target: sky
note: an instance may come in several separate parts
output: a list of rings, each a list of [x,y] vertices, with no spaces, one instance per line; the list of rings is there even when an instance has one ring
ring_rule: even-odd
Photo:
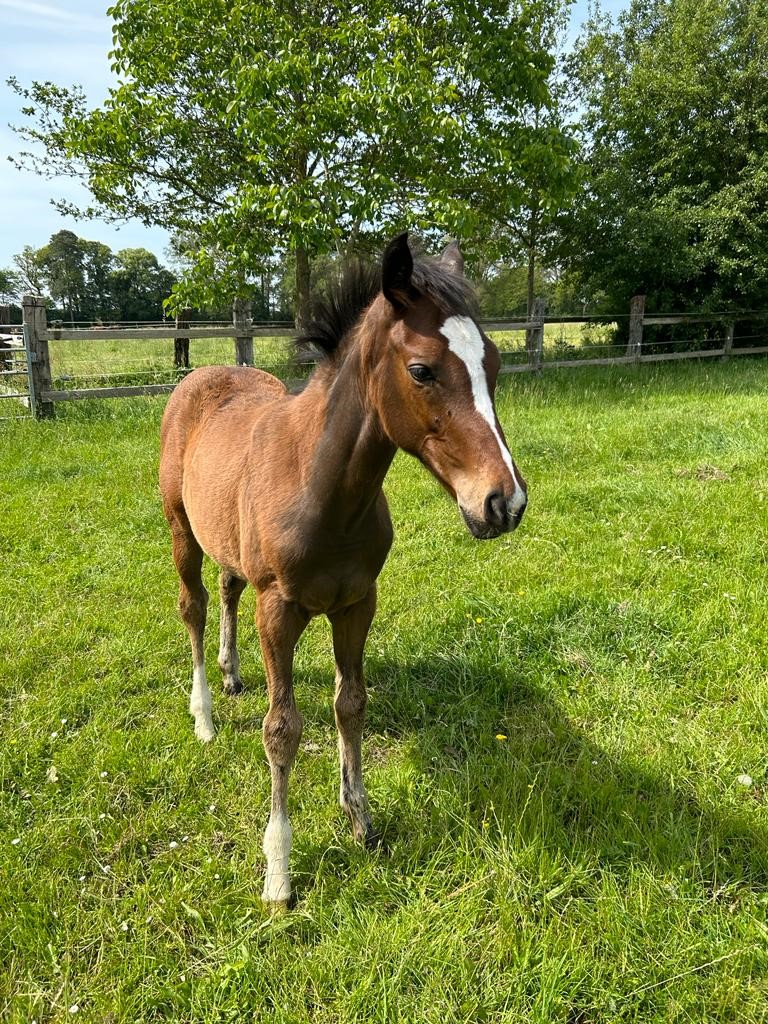
[[[8,125],[21,123],[20,100],[5,82],[14,75],[23,86],[34,80],[48,80],[60,85],[81,84],[92,107],[101,103],[112,80],[107,55],[111,47],[111,23],[105,12],[110,0],[0,0],[0,267],[11,267],[12,257],[26,245],[41,248],[57,230],[70,229],[82,237],[106,243],[115,251],[130,247],[148,247],[163,263],[169,235],[161,228],[147,228],[135,220],[119,227],[96,220],[76,220],[61,215],[50,203],[52,198],[69,200],[87,206],[88,194],[78,183],[67,179],[46,180],[29,171],[19,172],[5,157],[20,148],[20,141]],[[571,19],[572,31],[585,19],[587,0],[575,0]],[[602,0],[602,9],[613,13],[627,6],[628,0]]]

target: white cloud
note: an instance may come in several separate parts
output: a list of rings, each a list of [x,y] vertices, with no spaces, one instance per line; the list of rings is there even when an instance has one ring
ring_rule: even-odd
[[[62,4],[56,6],[25,0],[0,0],[0,10],[11,13],[3,18],[6,22],[10,20],[11,24],[26,27],[44,28],[49,27],[59,32],[69,30],[73,32],[90,32],[107,35],[109,22],[105,15],[100,16],[84,14],[67,8]]]

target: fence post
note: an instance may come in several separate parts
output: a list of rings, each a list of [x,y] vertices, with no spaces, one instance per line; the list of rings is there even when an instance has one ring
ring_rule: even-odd
[[[638,362],[641,356],[642,348],[643,326],[643,321],[645,310],[645,295],[636,295],[631,300],[630,308],[629,331],[629,335],[626,355]]]
[[[727,360],[729,357],[733,347],[735,328],[735,322],[730,322],[727,326],[727,332],[723,352],[723,361]]]
[[[189,368],[190,364],[189,359],[189,345],[190,341],[189,337],[177,337],[174,341],[174,368]],[[192,311],[189,309],[185,309],[178,312],[176,316],[175,325],[177,330],[182,330],[189,329],[189,322],[191,318]]]
[[[45,302],[42,296],[24,295],[22,299],[24,339],[29,371],[30,403],[33,416],[38,419],[51,417],[55,415],[54,402],[41,400],[42,392],[50,390],[52,383],[49,350],[47,338],[47,320]]]
[[[539,297],[535,299],[526,331],[526,346],[529,365],[535,370],[541,370],[543,359],[544,325],[543,321],[545,305],[545,300]]]
[[[235,360],[237,365],[254,365],[253,338],[250,334],[240,334],[236,332],[246,330],[251,327],[251,303],[249,299],[235,298],[233,305],[233,321],[236,333],[235,342]]]

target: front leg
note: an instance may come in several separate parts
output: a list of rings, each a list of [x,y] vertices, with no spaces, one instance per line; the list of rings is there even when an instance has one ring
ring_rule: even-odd
[[[355,838],[371,849],[377,845],[378,839],[371,822],[368,800],[362,777],[361,744],[367,696],[363,673],[363,653],[367,635],[376,610],[376,590],[375,585],[360,602],[330,616],[336,665],[335,715],[337,724],[341,782],[340,787],[340,805],[351,821]]]
[[[271,771],[272,795],[270,818],[264,836],[263,848],[267,861],[263,900],[277,908],[286,908],[291,894],[289,867],[292,833],[287,813],[287,793],[289,773],[301,738],[303,720],[295,705],[292,681],[292,669],[294,648],[308,621],[308,615],[294,604],[285,602],[275,588],[270,588],[259,594],[257,620],[269,694],[269,708],[263,723],[264,745]]]

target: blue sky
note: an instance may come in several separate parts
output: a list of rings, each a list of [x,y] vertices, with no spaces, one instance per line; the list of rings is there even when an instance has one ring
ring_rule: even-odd
[[[28,172],[19,172],[4,157],[19,148],[19,141],[7,125],[21,122],[19,100],[6,84],[6,79],[14,75],[23,85],[35,80],[49,80],[61,85],[82,84],[91,105],[97,105],[105,96],[111,76],[107,54],[111,46],[111,24],[105,13],[109,0],[0,0],[0,211],[0,267],[10,266],[13,255],[28,244],[37,248],[45,244],[53,233],[63,228],[71,229],[81,236],[106,243],[115,251],[128,247],[143,246],[155,252],[162,262],[168,239],[166,232],[134,222],[118,227],[98,221],[77,221],[61,216],[50,203],[51,198],[65,198],[87,205],[87,193],[76,183],[63,179],[48,181]],[[575,0],[572,23],[577,26],[585,17],[587,0]],[[602,7],[609,12],[625,8],[629,0],[603,0]]]

